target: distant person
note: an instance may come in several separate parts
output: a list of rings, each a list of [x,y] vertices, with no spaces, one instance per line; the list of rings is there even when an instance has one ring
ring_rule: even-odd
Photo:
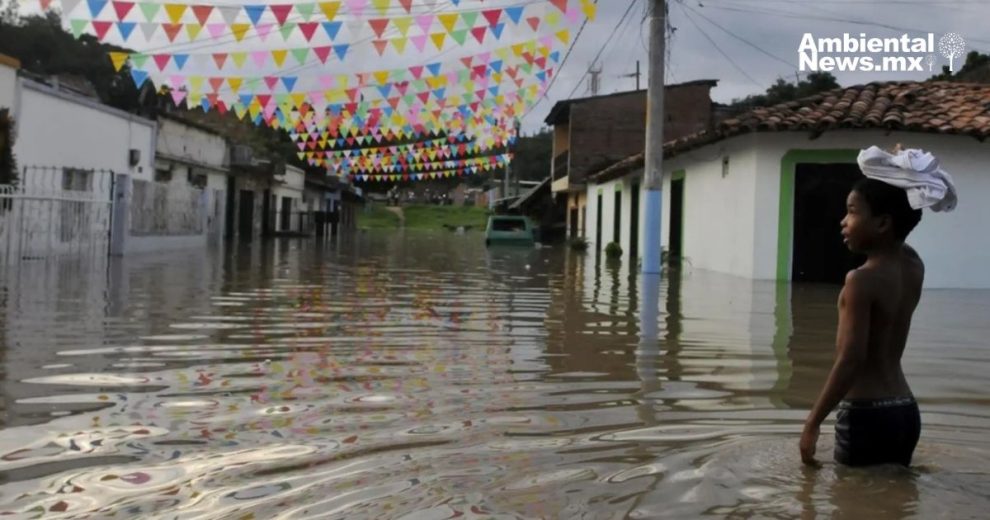
[[[934,211],[951,211],[956,205],[956,193],[950,176],[940,168],[937,158],[920,150],[902,150],[898,144],[891,154],[875,146],[860,152],[858,162],[866,178],[857,182],[847,197],[847,214],[841,222],[842,235],[848,249],[868,255],[865,264],[847,274],[838,302],[839,319],[836,341],[836,358],[825,385],[806,420],[800,442],[800,452],[803,463],[813,464],[821,422],[838,405],[834,458],[838,463],[851,466],[886,464],[909,465],[920,435],[921,424],[919,408],[903,373],[901,363],[913,314],[921,295],[925,267],[919,255],[904,240],[920,221],[922,208],[929,207]]]

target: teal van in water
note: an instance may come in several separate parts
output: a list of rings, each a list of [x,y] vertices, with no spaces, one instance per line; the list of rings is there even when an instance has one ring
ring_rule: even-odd
[[[531,246],[535,244],[535,232],[534,227],[529,219],[525,216],[503,215],[495,215],[489,217],[485,235],[485,242],[486,246],[506,244],[513,245],[527,245]]]

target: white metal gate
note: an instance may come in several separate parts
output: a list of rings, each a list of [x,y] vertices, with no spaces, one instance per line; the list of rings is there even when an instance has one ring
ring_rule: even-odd
[[[114,176],[113,171],[60,167],[33,167],[23,167],[16,185],[0,185],[0,247],[4,248],[0,256],[0,262],[11,263],[21,259],[50,257],[81,254],[107,254],[109,246]]]

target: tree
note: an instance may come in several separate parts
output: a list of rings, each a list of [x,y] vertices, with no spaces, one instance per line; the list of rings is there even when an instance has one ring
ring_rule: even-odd
[[[814,95],[826,91],[836,89],[840,86],[833,75],[828,72],[813,72],[808,74],[805,79],[795,83],[780,79],[768,88],[764,94],[752,95],[732,101],[730,108],[741,110],[757,107],[774,105]]]
[[[954,73],[950,70],[949,66],[943,66],[941,73],[931,77],[930,80],[937,80],[965,82],[990,83],[990,55],[981,53],[977,51],[970,51],[966,57],[965,63]]]

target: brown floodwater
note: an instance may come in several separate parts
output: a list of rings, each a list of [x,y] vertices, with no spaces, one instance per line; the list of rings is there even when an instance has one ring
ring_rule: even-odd
[[[226,254],[203,251],[102,260],[30,261],[0,270],[0,514],[26,518],[690,518],[694,517],[985,518],[990,506],[990,319],[990,290],[927,290],[916,316],[903,366],[922,409],[923,431],[912,468],[847,469],[831,463],[831,420],[823,428],[820,470],[801,467],[796,445],[802,422],[831,365],[837,287],[750,281],[694,269],[689,265],[646,281],[629,268],[557,248],[485,249],[480,234],[365,233],[328,243],[285,241],[244,247]]]

